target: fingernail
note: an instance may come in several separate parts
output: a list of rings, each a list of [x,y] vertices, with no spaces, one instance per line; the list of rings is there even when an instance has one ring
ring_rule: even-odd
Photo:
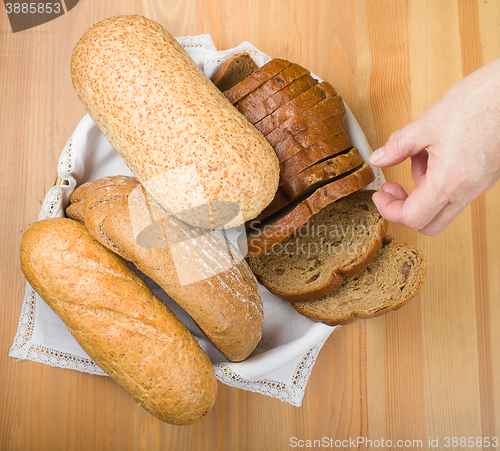
[[[382,159],[384,155],[384,149],[383,147],[373,152],[369,158],[369,162],[372,164],[375,164],[382,160]]]

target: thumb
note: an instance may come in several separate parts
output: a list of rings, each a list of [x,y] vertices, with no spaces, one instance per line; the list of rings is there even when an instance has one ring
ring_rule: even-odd
[[[422,124],[420,120],[416,120],[392,134],[386,144],[371,154],[369,161],[373,166],[384,167],[393,166],[402,162],[408,158],[414,156],[420,152],[430,144],[426,131],[426,127]]]

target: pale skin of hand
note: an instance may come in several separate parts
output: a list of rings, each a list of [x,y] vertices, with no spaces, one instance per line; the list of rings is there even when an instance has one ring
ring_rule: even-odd
[[[445,95],[433,105],[418,119],[392,134],[386,144],[371,155],[369,163],[379,167],[395,166],[410,157],[411,163],[411,173],[416,187],[409,195],[399,184],[389,182],[382,185],[381,191],[374,193],[373,200],[382,216],[391,222],[403,225],[419,231],[423,234],[431,236],[439,234],[477,197],[493,187],[500,177],[500,58],[489,63],[453,85]]]

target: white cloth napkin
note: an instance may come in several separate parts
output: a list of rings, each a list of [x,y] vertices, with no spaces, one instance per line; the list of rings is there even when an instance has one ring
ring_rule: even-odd
[[[151,280],[142,275],[151,287],[154,293],[164,301],[190,330],[211,359],[218,379],[224,384],[274,397],[300,407],[308,379],[321,347],[335,328],[312,321],[300,315],[288,304],[261,287],[265,316],[262,340],[253,353],[245,362],[230,363],[209,343],[190,317]],[[14,358],[34,361],[57,367],[72,369],[100,375],[106,375],[88,356],[77,343],[59,318],[27,283],[19,325],[9,355]],[[70,184],[53,186],[46,196],[38,219],[63,216],[71,193],[77,185],[109,175],[131,175],[130,171],[87,114],[79,124],[64,148],[59,161],[58,176]],[[271,58],[246,42],[235,48],[225,51],[217,51],[209,35],[190,36],[177,39],[208,76],[212,76],[221,63],[234,54],[244,51],[248,52],[260,67]],[[345,118],[352,141],[366,160],[370,153],[370,148],[363,133],[351,112],[347,110]],[[381,170],[375,170],[377,180],[369,187],[378,189],[384,180]]]

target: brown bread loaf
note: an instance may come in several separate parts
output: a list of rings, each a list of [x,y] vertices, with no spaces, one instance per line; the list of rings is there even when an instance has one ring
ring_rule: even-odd
[[[335,128],[335,122],[344,124],[342,115],[345,114],[345,108],[343,102],[339,96],[335,96],[327,99],[317,104],[313,107],[289,119],[276,128],[265,136],[273,147],[279,142],[306,130],[315,125],[333,116],[337,120],[332,122],[331,128]]]
[[[424,253],[418,248],[404,244],[390,244],[384,246],[373,258],[370,264],[362,271],[352,277],[346,278],[340,287],[332,293],[313,301],[296,303],[291,304],[296,311],[312,319],[330,325],[343,324],[357,318],[370,318],[401,307],[417,294],[424,282],[428,271],[428,261]]]
[[[240,208],[240,213],[223,227],[233,227],[257,216],[271,201],[277,189],[279,174],[277,158],[268,142],[229,102],[188,55],[174,37],[156,22],[140,16],[119,16],[103,20],[89,29],[78,42],[73,52],[71,62],[71,76],[77,94],[92,118],[149,194],[169,212],[173,214],[203,205],[212,206],[210,202],[232,202]]]
[[[292,83],[296,80],[311,73],[298,64],[292,63],[276,75],[268,80],[250,93],[238,102],[238,109],[243,112],[252,109],[253,105],[257,105]]]
[[[124,260],[98,243],[81,223],[67,218],[51,218],[34,223],[24,234],[21,244],[21,267],[26,278],[33,288],[64,322],[77,341],[89,356],[145,409],[160,420],[174,424],[190,424],[202,418],[212,407],[215,401],[217,388],[215,374],[210,361],[191,334],[163,302],[154,295],[142,279],[130,269]]]
[[[210,232],[187,225],[168,214],[146,194],[135,178],[122,176],[110,176],[81,185],[71,195],[71,203],[66,212],[69,217],[82,221],[97,241],[134,264],[137,268],[154,281],[190,315],[210,341],[230,361],[243,361],[254,349],[260,340],[263,326],[263,305],[256,280],[246,262],[222,235],[220,231]]]
[[[319,82],[307,73],[301,77],[295,80],[283,88],[267,98],[259,99],[259,101],[245,103],[243,105],[241,100],[237,105],[239,111],[245,116],[250,123],[254,124],[273,112],[280,107],[307,90],[319,83]]]
[[[307,110],[323,100],[337,95],[335,90],[328,82],[321,82],[293,99],[270,114],[254,125],[262,134],[266,135],[287,120]]]
[[[231,103],[235,104],[244,97],[252,92],[271,78],[275,76],[291,64],[291,62],[281,59],[276,58],[271,60],[260,68],[238,83],[233,87],[226,91],[224,91],[224,95]]]
[[[249,264],[260,282],[271,292],[289,302],[304,302],[311,301],[334,291],[340,286],[345,277],[350,277],[358,273],[368,265],[375,254],[381,249],[386,231],[386,222],[380,215],[371,199],[373,191],[361,190],[330,204],[305,222],[302,227],[298,227],[287,237],[261,255],[248,257]]]

